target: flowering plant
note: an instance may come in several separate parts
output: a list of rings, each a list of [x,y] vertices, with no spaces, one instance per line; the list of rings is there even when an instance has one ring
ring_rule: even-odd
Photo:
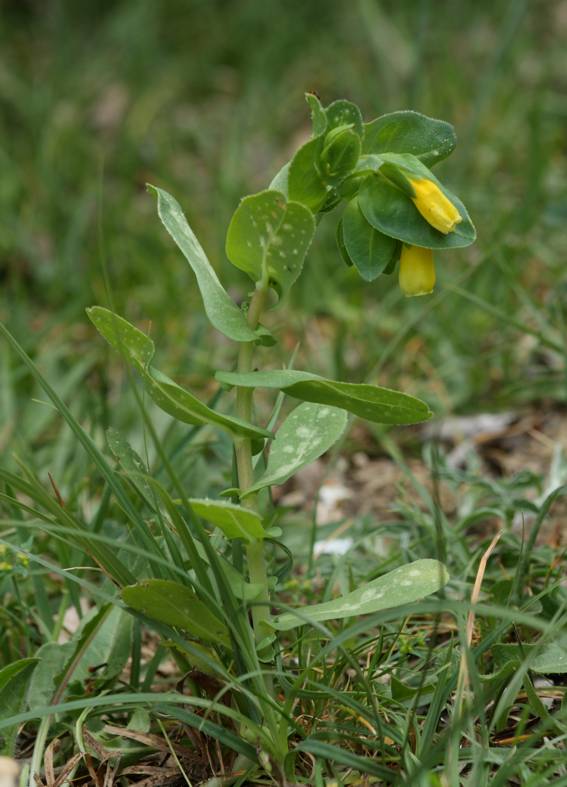
[[[156,545],[170,571],[147,564],[132,582],[130,570],[116,571],[116,562],[108,562],[123,601],[133,614],[158,623],[166,633],[176,658],[212,674],[234,687],[235,699],[226,723],[237,722],[242,744],[226,738],[248,767],[272,770],[283,783],[294,774],[289,746],[290,720],[298,688],[285,672],[281,647],[288,631],[308,626],[325,635],[324,621],[340,620],[405,605],[439,590],[449,578],[443,564],[429,558],[400,567],[333,600],[287,610],[278,605],[271,559],[281,537],[269,491],[328,450],[345,432],[348,413],[378,423],[397,425],[417,423],[431,417],[428,405],[407,394],[374,385],[335,381],[298,369],[255,370],[254,355],[277,340],[262,323],[273,290],[281,300],[299,277],[318,222],[340,206],[344,208],[336,230],[340,255],[368,282],[393,271],[399,262],[399,285],[408,296],[430,293],[435,283],[433,251],[472,244],[476,232],[464,206],[427,168],[449,155],[456,142],[451,125],[413,112],[395,112],[365,124],[356,105],[341,99],[324,108],[315,94],[308,95],[314,133],[275,177],[267,190],[243,198],[231,219],[226,238],[226,257],[252,280],[252,293],[242,309],[228,295],[173,196],[155,187],[159,217],[194,271],[206,314],[214,328],[240,345],[235,371],[217,371],[216,380],[235,392],[234,413],[208,406],[153,365],[153,339],[116,314],[98,305],[87,311],[96,328],[138,373],[148,395],[159,408],[185,424],[218,428],[234,442],[234,484],[216,499],[194,498],[176,485],[174,497],[157,479],[143,478],[156,494],[152,506],[166,526]],[[254,421],[253,394],[257,387],[279,392],[269,421],[262,425]],[[109,436],[109,447],[127,472],[132,472],[132,451],[117,434]],[[281,408],[290,400],[299,401],[281,420]],[[275,692],[284,699],[275,704]]]

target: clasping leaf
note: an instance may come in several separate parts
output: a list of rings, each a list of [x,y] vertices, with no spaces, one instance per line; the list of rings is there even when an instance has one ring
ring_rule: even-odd
[[[453,126],[445,121],[434,119],[414,111],[399,111],[384,115],[364,125],[363,153],[411,153],[429,166],[447,157],[456,146],[456,136]]]
[[[395,390],[368,384],[346,383],[327,379],[311,373],[297,370],[279,370],[244,373],[216,372],[216,379],[226,384],[245,387],[263,387],[282,390],[290,396],[306,401],[319,403],[341,408],[372,422],[388,424],[412,424],[427,420],[433,415],[427,405],[415,397]]]
[[[206,499],[198,499],[190,498],[189,502],[195,514],[217,526],[230,539],[241,539],[251,541],[263,539],[266,535],[260,514],[253,510],[225,501],[217,501]]]
[[[266,470],[259,480],[250,488],[246,490],[242,497],[258,491],[267,486],[283,484],[302,467],[314,461],[331,447],[342,436],[347,424],[347,414],[341,409],[309,403],[302,403],[291,412],[277,432],[271,447]]]
[[[315,231],[315,223],[311,212],[299,202],[287,202],[282,193],[276,190],[267,190],[243,199],[234,214],[228,229],[226,243],[226,254],[234,265],[245,272],[256,282],[263,280],[269,281],[279,293],[286,292],[300,275],[305,257]]]

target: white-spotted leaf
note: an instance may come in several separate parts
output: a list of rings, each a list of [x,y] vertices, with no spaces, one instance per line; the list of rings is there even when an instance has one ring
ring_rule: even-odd
[[[248,387],[260,387],[280,389],[290,396],[306,401],[315,402],[345,409],[357,416],[376,423],[395,424],[412,424],[427,420],[431,417],[432,413],[424,402],[408,394],[374,385],[349,383],[330,380],[311,373],[297,370],[279,370],[244,373],[217,372],[215,376],[219,381],[227,384]]]
[[[230,339],[241,342],[256,341],[258,337],[257,333],[250,328],[244,314],[224,289],[199,242],[189,225],[178,202],[164,190],[150,185],[149,187],[156,192],[158,199],[158,214],[163,224],[189,263],[196,277],[207,316],[213,326]]]
[[[226,252],[229,259],[234,265],[245,272],[256,282],[265,278],[281,292],[287,291],[301,273],[305,257],[315,231],[315,223],[311,212],[303,205],[297,202],[288,202],[279,190],[268,190],[244,198],[233,215],[228,229],[226,241]]]
[[[277,432],[271,447],[266,470],[262,476],[243,496],[257,491],[267,486],[283,484],[302,467],[314,461],[325,452],[341,437],[347,424],[347,414],[341,409],[309,403],[303,403],[295,408],[288,416]]]
[[[331,601],[301,608],[298,615],[291,612],[280,615],[272,619],[271,625],[278,630],[287,630],[314,622],[322,622],[369,614],[414,602],[438,591],[449,581],[449,575],[444,565],[437,560],[429,559],[422,559],[396,569],[370,582],[343,596]]]
[[[195,514],[217,526],[230,539],[242,539],[248,541],[252,541],[264,538],[266,534],[262,522],[262,517],[257,512],[226,501],[218,501],[206,499],[197,499],[191,498],[189,502]]]
[[[140,369],[147,369],[155,353],[155,346],[152,339],[123,318],[108,309],[98,306],[86,308],[87,315],[99,332],[113,348],[119,352],[125,359]]]
[[[327,124],[326,131],[345,125],[350,126],[357,135],[357,136],[362,137],[364,133],[364,126],[362,116],[360,110],[356,105],[349,101],[344,99],[338,99],[330,104],[324,111],[327,119]]]

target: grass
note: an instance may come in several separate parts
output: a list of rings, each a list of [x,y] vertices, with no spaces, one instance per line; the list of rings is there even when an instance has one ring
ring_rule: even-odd
[[[566,394],[564,131],[565,116],[560,99],[566,57],[556,37],[564,18],[562,3],[492,2],[426,2],[289,3],[141,1],[78,5],[60,0],[44,7],[10,2],[5,15],[0,73],[2,255],[0,316],[19,344],[0,342],[0,594],[0,669],[0,734],[24,762],[23,784],[33,784],[33,769],[44,767],[43,782],[53,787],[49,762],[64,783],[127,785],[157,776],[182,784],[223,784],[234,768],[245,785],[247,761],[265,757],[247,740],[243,719],[257,701],[254,679],[235,669],[226,675],[174,631],[163,632],[122,610],[114,588],[140,575],[177,576],[188,560],[184,544],[162,527],[152,492],[108,451],[104,435],[110,425],[126,436],[169,497],[214,495],[231,483],[223,469],[231,458],[231,443],[211,431],[175,424],[136,397],[123,367],[97,340],[84,315],[86,305],[108,302],[104,266],[117,310],[152,331],[176,375],[212,396],[204,380],[234,362],[229,350],[200,318],[191,275],[159,225],[143,183],[157,182],[179,197],[197,234],[237,298],[245,296],[245,280],[223,258],[225,226],[240,196],[263,187],[287,156],[286,139],[307,133],[303,91],[316,88],[326,100],[344,95],[358,102],[367,116],[408,106],[456,123],[460,144],[446,176],[466,197],[481,238],[473,249],[445,256],[438,292],[429,299],[403,300],[392,281],[364,285],[339,261],[331,231],[319,238],[285,312],[281,357],[285,362],[299,340],[298,366],[336,377],[379,382],[422,396],[439,416],[506,410],[533,421],[552,445],[534,471],[528,440],[496,444],[496,459],[477,442],[455,467],[447,445],[410,430],[352,429],[340,452],[349,464],[357,451],[392,461],[399,484],[394,503],[383,517],[356,512],[316,526],[308,507],[282,509],[282,547],[274,547],[273,565],[289,606],[331,598],[414,558],[441,556],[453,577],[444,597],[319,630],[305,628],[284,642],[276,675],[277,709],[288,722],[298,776],[303,784],[522,785],[565,784],[565,671],[543,671],[567,626],[563,500],[566,474],[561,433],[545,432],[546,418],[563,425]],[[354,539],[346,555],[312,558],[312,535],[320,541],[340,531]],[[503,532],[480,577],[481,562],[495,532]],[[512,472],[500,458],[505,453],[520,455]],[[476,578],[480,581],[480,602],[471,606]],[[272,783],[267,772],[247,783]]]

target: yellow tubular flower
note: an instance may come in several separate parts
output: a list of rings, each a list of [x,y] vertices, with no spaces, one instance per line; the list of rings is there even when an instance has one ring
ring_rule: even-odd
[[[454,230],[457,224],[461,222],[462,218],[458,210],[439,188],[435,182],[425,178],[412,179],[408,178],[414,192],[412,199],[417,209],[430,225],[442,233],[447,234]]]
[[[402,248],[399,271],[399,286],[407,297],[426,295],[433,291],[436,279],[435,269],[432,250],[415,246],[408,246],[404,244]]]

